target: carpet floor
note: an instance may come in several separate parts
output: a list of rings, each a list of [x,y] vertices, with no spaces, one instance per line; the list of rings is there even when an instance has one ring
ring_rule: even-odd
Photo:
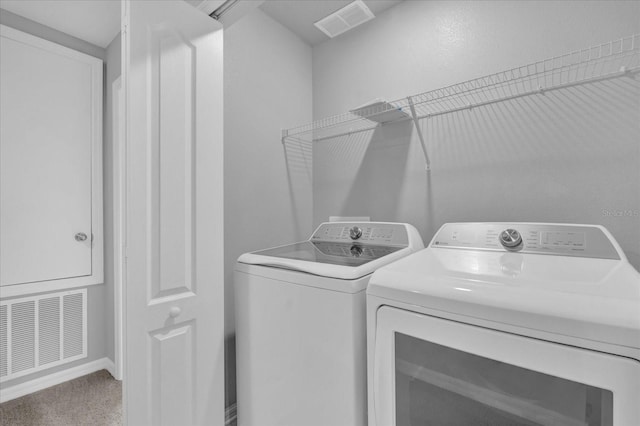
[[[122,393],[121,382],[115,380],[105,369],[91,374],[0,404],[0,425],[7,426],[120,426],[122,422]]]

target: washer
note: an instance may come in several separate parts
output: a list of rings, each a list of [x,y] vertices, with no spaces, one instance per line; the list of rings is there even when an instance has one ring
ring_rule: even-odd
[[[369,412],[369,426],[414,425],[592,425],[640,426],[640,275],[628,262],[618,244],[604,227],[584,225],[512,223],[455,223],[443,225],[426,249],[378,270],[373,276],[367,289]]]
[[[406,224],[371,222],[334,222],[321,224],[307,241],[241,255],[235,268],[237,404],[239,426],[357,426],[366,424],[366,328],[365,291],[371,274],[378,268],[424,248],[420,235],[413,226]]]

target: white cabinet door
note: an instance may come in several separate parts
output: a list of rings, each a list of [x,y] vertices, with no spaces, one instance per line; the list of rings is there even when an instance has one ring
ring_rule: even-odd
[[[91,276],[93,272],[92,257],[92,217],[92,197],[95,186],[94,151],[101,141],[102,61],[81,53],[3,26],[0,41],[0,267],[0,285],[5,286]],[[6,287],[2,295],[9,294]]]
[[[220,24],[183,1],[132,1],[124,0],[123,54],[126,120],[127,194],[125,313],[125,418],[128,425],[224,425],[223,298],[223,214],[222,29]]]

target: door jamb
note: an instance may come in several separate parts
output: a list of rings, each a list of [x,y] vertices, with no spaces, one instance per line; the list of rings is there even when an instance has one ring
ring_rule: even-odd
[[[126,172],[124,106],[124,94],[121,76],[114,81],[111,88],[112,92],[113,160],[113,190],[114,212],[113,221],[114,239],[113,252],[114,266],[114,346],[115,379],[123,381],[124,373],[124,319],[123,304],[125,273],[125,249],[126,211],[125,194]]]

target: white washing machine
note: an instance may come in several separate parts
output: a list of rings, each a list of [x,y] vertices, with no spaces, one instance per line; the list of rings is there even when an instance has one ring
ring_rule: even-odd
[[[426,249],[378,270],[372,277],[367,292],[369,379],[369,426],[446,425],[506,425],[627,426],[640,425],[640,275],[628,262],[618,244],[604,227],[581,225],[510,223],[444,224]]]
[[[359,223],[334,222],[321,224],[308,241],[241,255],[235,269],[237,404],[239,426],[357,426],[366,424],[366,328],[365,291],[371,274],[378,268],[423,248],[421,237],[413,225],[369,222]]]

